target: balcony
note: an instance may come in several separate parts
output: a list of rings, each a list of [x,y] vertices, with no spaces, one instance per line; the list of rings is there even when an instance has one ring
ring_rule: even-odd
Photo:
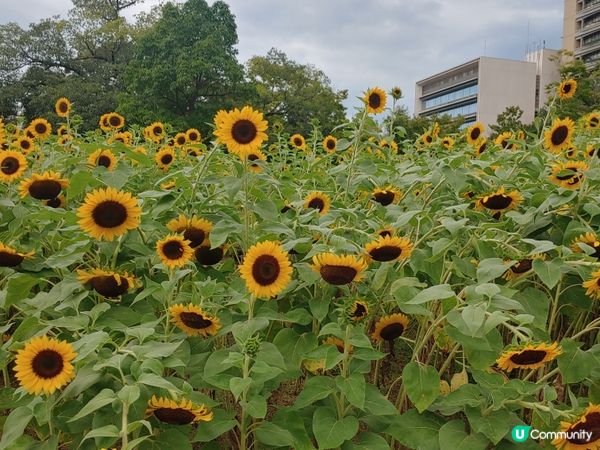
[[[595,1],[589,3],[576,13],[576,17],[579,19],[582,19],[591,15],[598,11],[600,11],[600,0],[593,0]]]
[[[599,20],[594,22],[588,23],[587,25],[576,30],[575,35],[576,38],[582,37],[582,36],[590,33],[596,31],[600,30],[600,17]]]
[[[574,53],[575,57],[581,58],[585,55],[597,51],[595,50],[600,50],[600,39],[593,42],[587,44],[575,49]]]

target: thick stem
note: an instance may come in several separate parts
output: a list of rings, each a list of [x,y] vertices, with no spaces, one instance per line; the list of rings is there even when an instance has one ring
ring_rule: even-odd
[[[120,434],[121,438],[121,448],[126,449],[128,445],[128,413],[129,405],[125,402],[123,402],[122,418],[121,425],[121,430]]]

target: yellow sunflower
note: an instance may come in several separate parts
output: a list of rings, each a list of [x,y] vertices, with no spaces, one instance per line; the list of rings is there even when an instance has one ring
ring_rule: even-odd
[[[171,322],[183,331],[190,336],[201,336],[206,337],[216,335],[218,331],[222,326],[218,318],[207,313],[197,306],[190,303],[189,305],[177,304],[169,307],[169,313],[171,317]]]
[[[183,234],[184,239],[188,240],[192,249],[208,241],[209,235],[213,226],[212,222],[199,218],[194,215],[190,218],[187,218],[184,214],[180,214],[178,218],[170,220],[167,224],[167,228],[175,233]]]
[[[568,162],[554,164],[552,167],[552,172],[549,178],[551,182],[566,189],[577,189],[585,177],[583,172],[587,171],[589,167],[586,163],[579,161],[572,161]]]
[[[556,118],[551,127],[544,134],[544,145],[546,149],[554,153],[559,153],[570,145],[575,125],[573,121],[569,118],[562,119]]]
[[[117,132],[106,141],[110,144],[111,144],[115,142],[120,142],[124,144],[125,145],[130,145],[133,139],[133,136],[131,132],[127,131],[123,132]]]
[[[589,404],[582,414],[577,417],[573,422],[560,421],[560,431],[564,432],[551,442],[558,450],[600,450],[600,405],[594,404]]]
[[[187,139],[186,134],[185,132],[178,132],[174,137],[174,143],[176,147],[181,147],[187,143]]]
[[[573,159],[577,157],[577,152],[578,154],[577,148],[572,144],[571,143],[568,147],[563,150],[563,153],[565,157],[569,159]]]
[[[260,173],[263,169],[261,164],[257,163],[257,161],[266,161],[267,159],[266,155],[260,150],[255,150],[247,153],[245,158],[249,161],[249,170],[255,173]]]
[[[583,288],[587,288],[586,293],[591,299],[600,300],[600,270],[596,270],[591,274],[592,278],[586,281],[582,284]]]
[[[108,120],[109,118],[109,114],[107,113],[100,116],[99,121],[99,126],[102,131],[107,132],[111,131],[111,126]]]
[[[57,136],[64,136],[69,134],[69,130],[67,126],[64,124],[57,128],[56,132]]]
[[[442,144],[445,148],[449,150],[453,148],[454,147],[455,141],[452,137],[448,136],[447,136],[442,139]]]
[[[239,269],[241,278],[245,281],[247,289],[254,295],[261,298],[271,298],[280,294],[287,286],[291,280],[291,276],[293,270],[287,253],[279,243],[272,241],[265,241],[254,245],[248,250]]]
[[[324,138],[322,145],[324,149],[327,153],[333,153],[336,151],[337,145],[337,140],[334,136],[329,135]]]
[[[73,379],[75,375],[75,371],[71,362],[76,356],[72,346],[66,341],[61,341],[43,336],[30,339],[21,350],[17,352],[14,371],[21,387],[29,393],[36,395],[43,393],[50,395]]]
[[[329,209],[330,209],[331,201],[328,195],[324,193],[319,191],[315,191],[310,193],[305,199],[304,208],[310,208],[317,209],[320,215],[324,215],[328,213]]]
[[[175,152],[173,148],[169,147],[163,147],[156,153],[154,158],[159,168],[166,171],[175,160]]]
[[[150,140],[156,143],[160,142],[166,135],[165,125],[160,121],[156,121],[147,126],[144,131],[145,136]]]
[[[600,158],[600,143],[590,143],[586,148],[586,155],[591,158],[591,157],[595,156]]]
[[[105,120],[108,125],[111,129],[118,129],[123,128],[125,124],[125,120],[124,117],[119,114],[115,112],[112,112],[107,114],[107,116]]]
[[[466,135],[467,141],[469,145],[473,145],[477,143],[479,139],[483,136],[484,131],[484,127],[482,123],[477,122],[472,125],[468,127],[466,131]]]
[[[306,149],[306,145],[305,138],[300,134],[296,133],[290,137],[290,142],[293,147],[300,150],[304,150]]]
[[[354,281],[360,281],[365,270],[367,269],[368,265],[362,257],[358,257],[351,255],[344,255],[340,256],[330,253],[321,253],[313,256],[313,264],[311,267],[314,271],[319,272],[324,281],[333,285],[341,285],[348,284]]]
[[[419,137],[419,141],[422,145],[427,146],[428,146],[433,142],[434,138],[432,134],[428,131]]]
[[[480,138],[474,145],[475,149],[475,152],[477,156],[481,156],[481,155],[487,148],[487,139],[484,138]]]
[[[369,308],[366,302],[360,300],[356,300],[351,306],[348,311],[348,315],[350,319],[356,322],[360,321],[366,317],[369,313]]]
[[[25,259],[31,258],[34,254],[34,252],[23,253],[19,252],[15,249],[0,242],[0,267],[15,267],[21,263]]]
[[[513,192],[506,193],[504,187],[502,187],[495,192],[486,195],[479,198],[476,203],[476,210],[482,210],[487,209],[495,213],[513,209],[515,209],[517,206],[523,199],[522,195],[516,190],[511,191]]]
[[[584,244],[593,248],[593,251],[590,255],[600,260],[600,238],[593,233],[588,232],[577,237],[572,244],[570,248],[577,253],[582,253],[585,251],[577,244]]]
[[[97,189],[87,194],[84,201],[83,205],[79,207],[77,214],[79,218],[78,223],[82,230],[94,238],[99,240],[105,239],[110,241],[124,234],[129,230],[137,228],[140,223],[141,209],[138,205],[138,200],[128,192],[122,191],[110,187],[105,189]]]
[[[148,402],[148,406],[146,410],[146,416],[153,416],[160,421],[172,425],[184,425],[203,421],[207,422],[213,420],[213,413],[204,405],[195,406],[190,400],[182,399],[179,403],[173,400],[161,397],[157,398],[154,394]]]
[[[596,112],[591,112],[584,117],[584,120],[585,128],[590,129],[596,129],[600,127],[600,113]]]
[[[41,201],[44,205],[53,208],[64,208],[65,204],[66,204],[66,200],[64,195],[59,195],[58,197],[51,199]]]
[[[93,269],[89,271],[77,270],[78,278],[82,283],[87,285],[104,297],[109,298],[117,298],[136,286],[136,281],[135,277],[127,272],[121,274],[113,271],[107,271],[100,269]]]
[[[531,271],[533,266],[533,261],[536,259],[544,259],[544,254],[535,254],[528,258],[524,258],[519,260],[515,263],[510,266],[509,270],[507,270],[503,276],[504,279],[509,280],[515,279],[520,277],[525,274]]]
[[[387,206],[393,203],[397,203],[402,197],[402,193],[399,191],[391,187],[384,188],[386,189],[376,188],[372,193],[372,200],[384,206]]]
[[[384,341],[392,341],[401,336],[408,326],[409,322],[408,317],[400,313],[397,313],[382,317],[377,322],[371,337],[377,343]]]
[[[195,144],[196,143],[200,143],[202,138],[201,135],[200,131],[194,128],[189,128],[185,133],[186,137],[186,141],[189,143]]]
[[[71,111],[72,107],[72,105],[70,101],[66,98],[62,97],[57,100],[55,104],[55,111],[58,116],[62,118],[64,118],[68,117]]]
[[[177,185],[176,181],[174,180],[170,180],[160,184],[160,188],[164,190],[169,190],[174,189]]]
[[[402,97],[402,92],[401,88],[396,86],[391,89],[390,93],[394,99],[398,100],[399,99]]]
[[[563,81],[558,85],[557,90],[557,94],[560,98],[565,99],[569,99],[573,97],[576,91],[577,87],[577,82],[573,79],[568,79]]]
[[[388,227],[378,230],[376,234],[381,237],[390,237],[394,236],[394,229],[390,227]]]
[[[45,119],[41,118],[37,118],[31,122],[28,128],[34,136],[32,137],[42,140],[47,138],[51,135],[52,131],[52,127],[50,123]]]
[[[553,344],[539,343],[540,344],[530,343],[504,351],[496,361],[499,368],[509,372],[515,369],[536,369],[553,360],[562,353],[562,350],[555,341]]]
[[[510,131],[506,131],[501,133],[495,138],[494,143],[499,147],[503,149],[507,149],[512,150],[516,148],[516,145],[513,143],[511,143],[508,141],[514,139],[514,134]]]
[[[263,114],[255,110],[249,106],[244,106],[241,110],[237,109],[224,113],[220,111],[215,117],[216,129],[213,134],[218,137],[218,142],[225,144],[229,152],[242,156],[254,150],[259,149],[262,144],[267,138],[266,131],[268,127],[267,121],[263,119]]]
[[[385,140],[387,139],[383,139],[379,142],[379,146],[383,148],[388,148],[393,154],[397,154],[398,152],[398,146],[396,142],[392,140],[391,141]]]
[[[408,238],[404,238],[386,236],[388,237],[380,237],[377,239],[368,243],[365,247],[365,251],[370,259],[381,262],[395,261],[399,259],[405,259],[409,258],[413,250],[413,246]]]
[[[385,109],[387,98],[386,92],[377,87],[369,89],[365,92],[363,99],[365,103],[368,113],[377,114],[383,112]]]
[[[338,338],[331,336],[327,338],[321,343],[324,345],[331,345],[336,347],[339,352],[340,353],[344,353],[346,347],[348,353],[352,353],[354,349],[352,345],[348,344],[349,345],[345,345],[344,341]]]
[[[19,152],[11,150],[0,151],[0,180],[7,182],[11,182],[21,177],[21,176],[27,167],[27,162],[25,156]]]
[[[193,255],[193,250],[190,246],[190,241],[178,234],[171,234],[156,243],[156,251],[164,265],[168,267],[171,270],[184,265],[190,261]]]
[[[67,187],[69,184],[68,180],[61,177],[59,173],[49,171],[42,174],[34,173],[28,178],[22,181],[19,188],[20,196],[25,197],[29,195],[34,198],[40,200],[47,200],[55,198],[60,194],[62,189]]]
[[[207,266],[211,266],[216,264],[220,262],[223,258],[225,254],[225,247],[223,246],[217,247],[212,249],[210,245],[200,245],[194,249],[194,255],[196,260],[199,264]]]
[[[89,166],[96,167],[102,166],[103,167],[110,171],[114,170],[117,164],[117,159],[111,150],[105,149],[99,149],[88,155],[87,162]]]
[[[13,142],[14,146],[21,150],[24,154],[28,154],[34,150],[35,146],[34,142],[31,138],[24,135],[19,137]]]

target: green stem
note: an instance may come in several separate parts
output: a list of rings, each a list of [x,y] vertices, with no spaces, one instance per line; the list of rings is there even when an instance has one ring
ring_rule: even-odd
[[[121,434],[120,432],[121,440],[121,448],[126,449],[128,445],[128,411],[129,407],[127,403],[123,402],[122,420],[121,425]]]
[[[248,443],[248,428],[246,406],[247,395],[248,387],[245,387],[241,395],[241,407],[240,430],[240,450],[247,450],[248,448],[247,441]],[[247,379],[249,375],[250,359],[249,355],[244,355],[243,374],[243,380]]]

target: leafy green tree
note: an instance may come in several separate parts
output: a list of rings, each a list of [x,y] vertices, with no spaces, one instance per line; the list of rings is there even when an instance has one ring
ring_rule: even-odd
[[[322,129],[327,132],[340,123],[345,120],[345,109],[341,102],[347,98],[347,90],[335,91],[325,73],[310,64],[300,64],[288,58],[285,53],[272,47],[266,56],[256,56],[247,61],[247,75],[254,89],[255,96],[252,103],[263,112],[269,121],[282,121],[291,133],[299,132],[307,135],[312,128],[311,121],[317,118]]]
[[[496,123],[491,125],[490,128],[493,132],[489,138],[493,139],[501,133],[505,131],[511,131],[515,133],[519,131],[524,131],[528,127],[522,123],[521,118],[524,112],[519,106],[509,106],[497,116]]]
[[[600,104],[600,64],[589,70],[581,60],[574,60],[560,67],[561,79],[574,78],[577,82],[577,90],[572,98],[563,100],[559,99],[556,100],[555,109],[556,114],[560,117],[570,117],[575,121],[592,110],[597,109]],[[556,83],[549,87],[553,95],[556,88]]]

